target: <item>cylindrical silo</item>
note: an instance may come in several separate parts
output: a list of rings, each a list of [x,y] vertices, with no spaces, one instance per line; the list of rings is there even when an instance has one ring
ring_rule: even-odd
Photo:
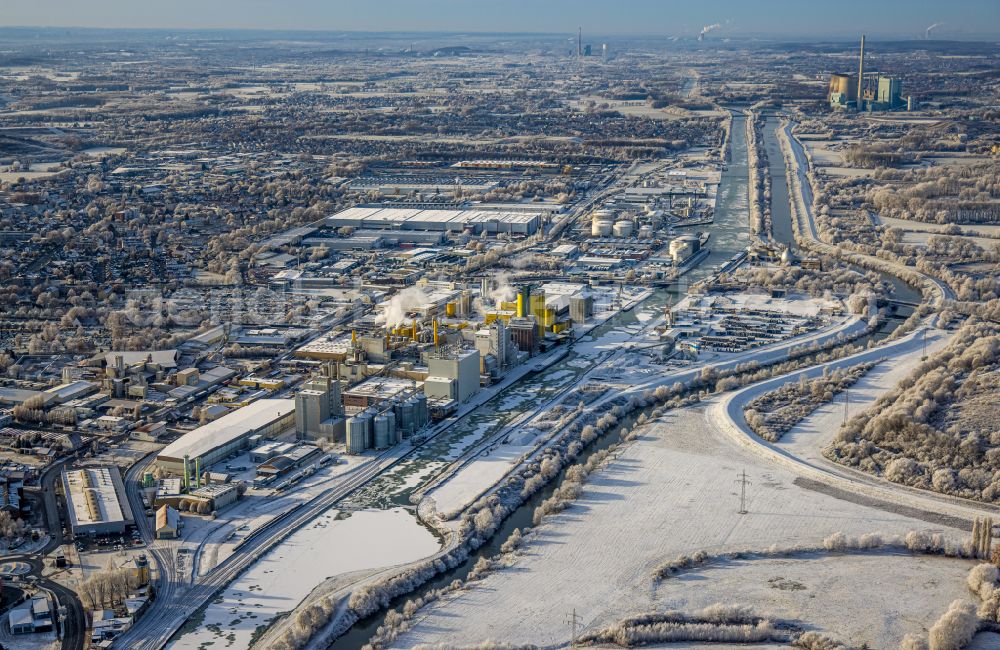
[[[373,416],[370,411],[366,411],[362,414],[365,427],[365,439],[366,449],[370,449],[374,447],[374,435]]]
[[[365,450],[366,426],[363,420],[357,417],[352,418],[348,418],[346,422],[346,445],[347,453],[352,454],[360,454]]]
[[[380,450],[389,448],[391,445],[391,435],[389,429],[389,422],[387,417],[383,415],[379,415],[374,418],[374,448]]]
[[[416,402],[415,421],[416,428],[421,428],[427,425],[429,421],[429,417],[427,397],[422,393],[418,393],[415,398]]]
[[[396,425],[396,417],[394,411],[390,409],[383,414],[386,419],[388,424],[390,440],[390,444],[393,445],[400,443],[400,438],[398,429]]]
[[[416,404],[415,400],[409,399],[401,404],[401,411],[400,426],[402,430],[402,437],[407,438],[413,433],[414,429]]]

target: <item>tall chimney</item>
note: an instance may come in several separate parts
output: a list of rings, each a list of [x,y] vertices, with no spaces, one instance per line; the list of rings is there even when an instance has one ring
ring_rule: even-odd
[[[864,33],[861,37],[861,46],[859,62],[858,87],[857,94],[857,111],[863,111],[863,99],[862,95],[863,85],[864,63],[865,37]]]
[[[578,57],[582,57],[582,27],[578,27]]]

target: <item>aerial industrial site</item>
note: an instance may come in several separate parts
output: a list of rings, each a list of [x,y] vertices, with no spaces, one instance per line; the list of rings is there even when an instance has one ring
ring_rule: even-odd
[[[902,36],[862,33],[808,39],[749,35],[727,20],[650,35],[600,34],[600,24],[555,33],[254,31],[19,27],[0,18],[0,648],[246,649],[671,647],[941,650],[1000,646],[1000,416],[1000,47],[941,20]]]

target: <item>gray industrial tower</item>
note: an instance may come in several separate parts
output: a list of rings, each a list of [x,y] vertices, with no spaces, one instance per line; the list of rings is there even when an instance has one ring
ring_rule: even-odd
[[[859,112],[863,110],[864,103],[863,102],[863,85],[864,63],[865,37],[864,33],[861,37],[861,46],[859,62],[858,87],[857,92],[857,109]]]

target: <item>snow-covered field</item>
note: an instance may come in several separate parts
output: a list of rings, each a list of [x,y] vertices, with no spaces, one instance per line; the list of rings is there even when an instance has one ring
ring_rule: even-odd
[[[942,234],[951,225],[947,224],[928,223],[881,216],[877,216],[877,223],[903,230],[902,243],[916,245],[926,245],[929,239],[936,234]],[[963,235],[950,235],[957,236],[964,240],[970,241],[985,250],[990,251],[1000,244],[1000,239],[995,239],[990,236],[1000,235],[1000,226],[987,224],[961,225]]]
[[[331,510],[295,533],[256,563],[209,605],[196,630],[183,635],[167,647],[174,648],[199,648],[214,642],[223,642],[222,647],[246,648],[258,627],[266,625],[281,613],[291,611],[320,582],[331,576],[407,563],[432,554],[439,549],[438,540],[405,509],[356,511],[338,520],[338,511]]]
[[[811,554],[801,557],[727,562],[664,581],[656,591],[656,608],[695,611],[718,602],[742,603],[751,606],[757,613],[779,620],[802,622],[851,647],[896,648],[907,633],[925,632],[954,599],[972,599],[963,581],[970,566],[967,561],[905,554],[862,555]],[[900,597],[923,592],[934,595],[921,598]]]
[[[315,474],[297,483],[295,489],[278,495],[272,495],[267,490],[263,496],[253,490],[236,504],[221,511],[215,520],[187,514],[183,516],[183,546],[197,557],[199,574],[205,574],[230,555],[237,544],[254,531],[286,511],[315,497],[323,490],[336,485],[349,473],[374,459],[373,454],[359,457],[340,457],[341,464],[333,464],[318,469]],[[245,466],[254,467],[246,456]]]
[[[929,525],[884,507],[864,506],[800,486],[792,470],[774,464],[737,444],[706,419],[704,406],[669,412],[620,453],[606,469],[592,476],[581,498],[563,513],[545,519],[512,567],[497,572],[448,599],[422,611],[413,630],[396,641],[395,647],[409,647],[417,643],[460,642],[468,644],[495,638],[511,643],[560,644],[569,640],[565,617],[575,608],[590,630],[646,610],[718,602],[751,604],[757,610],[797,620],[853,646],[867,641],[875,647],[895,647],[904,633],[920,631],[961,592],[968,563],[900,556],[878,562],[866,557],[831,557],[779,566],[773,561],[721,568],[655,587],[651,574],[657,565],[680,554],[704,550],[711,554],[740,550],[762,550],[772,546],[816,546],[831,532],[902,534],[911,529],[928,530]],[[913,614],[895,618],[870,615],[903,594],[917,602],[906,605]],[[779,576],[793,578],[807,587],[794,602],[786,591],[771,588],[766,580]],[[737,474],[745,469],[749,477],[748,514],[739,516]],[[964,531],[942,529],[955,538],[964,537]],[[877,588],[861,590],[863,580]]]
[[[923,354],[923,341],[915,338],[911,344],[901,348],[888,359],[875,366],[850,389],[847,395],[840,393],[829,403],[821,407],[782,436],[777,446],[797,457],[823,463],[822,449],[831,442],[844,419],[844,401],[848,400],[848,418],[866,409],[882,394],[886,392],[913,371]],[[926,338],[926,353],[932,355],[944,348],[949,339],[943,331],[931,331]]]
[[[477,459],[467,470],[459,472],[429,495],[434,500],[437,510],[447,517],[474,501],[483,491],[503,478],[519,460],[523,454],[531,450],[532,446],[503,446],[488,455]]]

